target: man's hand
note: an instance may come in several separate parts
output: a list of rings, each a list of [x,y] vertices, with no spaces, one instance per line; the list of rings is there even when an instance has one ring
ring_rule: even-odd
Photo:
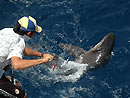
[[[54,57],[50,54],[44,54],[42,58],[46,61],[44,62],[47,62],[53,60]]]

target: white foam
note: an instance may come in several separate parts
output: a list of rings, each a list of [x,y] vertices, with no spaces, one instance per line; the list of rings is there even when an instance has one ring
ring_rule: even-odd
[[[53,79],[57,81],[61,81],[68,82],[69,81],[70,82],[74,82],[78,80],[83,74],[88,64],[80,64],[73,61],[68,61],[67,65],[66,62],[66,61],[61,58],[60,58],[59,62],[63,64],[60,65],[58,64],[53,72],[53,68],[48,69],[50,70],[49,75],[50,73],[52,77],[55,77]]]
[[[23,71],[21,71],[23,77],[28,79],[28,77],[29,77],[31,81],[30,81],[34,87],[40,87],[40,83],[42,83],[47,86],[51,85],[52,83],[61,82],[75,82],[82,76],[85,71],[87,66],[89,65],[87,64],[83,64],[77,63],[73,61],[68,61],[67,65],[66,62],[67,61],[63,59],[63,58],[60,58],[57,63],[56,67],[53,72],[53,66],[54,64],[53,62],[48,64],[48,65],[41,64],[41,65],[30,68]],[[48,66],[52,66],[52,67],[48,67]],[[53,65],[50,65],[51,64]]]

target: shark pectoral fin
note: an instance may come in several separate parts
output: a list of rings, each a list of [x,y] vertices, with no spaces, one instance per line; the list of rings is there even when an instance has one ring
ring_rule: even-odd
[[[100,47],[96,48],[94,48],[93,50],[93,48],[89,51],[96,52],[104,50]]]
[[[73,45],[69,44],[65,44],[61,43],[62,44],[58,44],[59,47],[66,51],[70,53],[70,55],[75,56],[73,57],[77,57],[86,52],[87,51],[83,49]]]
[[[90,51],[95,52],[102,50],[101,45],[103,44],[104,40],[103,38],[101,41],[92,48],[91,49]]]

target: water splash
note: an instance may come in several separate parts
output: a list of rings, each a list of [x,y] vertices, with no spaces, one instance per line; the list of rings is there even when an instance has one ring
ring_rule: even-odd
[[[80,64],[73,61],[68,61],[68,63],[66,63],[67,61],[60,57],[59,56],[59,61],[58,59],[57,65],[54,71],[53,72],[53,67],[48,68],[49,70],[49,72],[48,72],[51,77],[53,77],[53,80],[57,82],[61,81],[64,82],[76,82],[83,74],[85,70],[88,65],[89,64]],[[51,62],[49,66],[53,66],[54,64],[54,62]]]
[[[86,67],[87,69],[88,64],[82,64],[72,61],[68,61],[67,65],[66,63],[66,59],[65,61],[62,57],[59,57],[59,59],[57,63],[56,67],[54,71],[53,70],[54,63],[55,61],[50,62],[46,64],[42,64],[25,70],[23,71],[21,71],[21,76],[25,78],[23,79],[28,79],[29,76],[29,80],[30,80],[32,81],[28,81],[34,86],[32,87],[41,88],[41,86],[46,86],[48,87],[58,82],[73,82],[71,83],[75,82],[80,79],[80,77],[84,74]]]

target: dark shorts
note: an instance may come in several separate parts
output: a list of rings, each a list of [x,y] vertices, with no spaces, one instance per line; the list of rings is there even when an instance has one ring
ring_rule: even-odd
[[[16,96],[17,98],[23,98],[25,94],[25,91],[22,88],[15,85],[12,82],[10,82],[10,80],[3,75],[2,78],[0,78],[0,89],[1,89],[12,95]],[[1,98],[1,96],[3,96],[2,94],[0,94],[0,98]],[[2,98],[4,98],[4,97],[2,97]],[[6,96],[5,98],[7,98]],[[8,97],[9,98],[9,97]]]

